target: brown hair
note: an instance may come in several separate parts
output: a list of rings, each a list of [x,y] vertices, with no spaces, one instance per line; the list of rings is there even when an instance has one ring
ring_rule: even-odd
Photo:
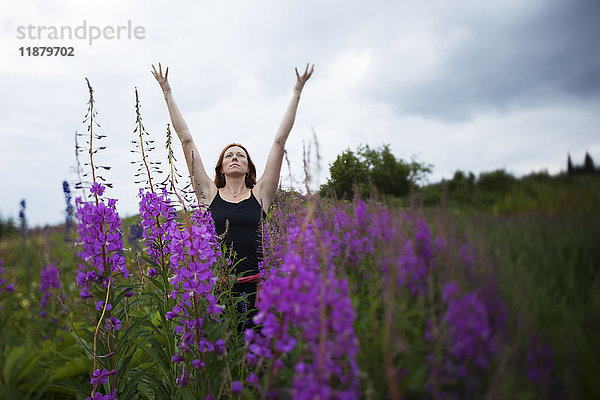
[[[215,177],[214,182],[217,188],[221,188],[224,187],[226,182],[224,174],[220,172],[222,165],[223,159],[226,152],[229,148],[236,146],[242,148],[246,154],[248,163],[248,168],[249,170],[245,178],[245,183],[246,187],[251,189],[255,186],[256,182],[256,170],[255,166],[252,161],[248,152],[245,147],[240,144],[236,143],[231,143],[224,148],[219,157],[217,164],[215,168]]]

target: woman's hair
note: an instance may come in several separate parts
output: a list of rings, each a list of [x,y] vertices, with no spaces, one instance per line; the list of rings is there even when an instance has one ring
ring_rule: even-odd
[[[214,182],[217,188],[221,188],[225,186],[225,182],[226,182],[224,174],[220,172],[222,165],[223,159],[226,152],[230,148],[236,146],[242,148],[246,154],[248,163],[248,168],[249,170],[245,178],[245,183],[246,187],[251,189],[255,186],[256,182],[256,170],[255,166],[252,161],[248,152],[245,147],[240,144],[236,143],[231,143],[224,148],[219,157],[217,164],[215,168],[215,177]]]

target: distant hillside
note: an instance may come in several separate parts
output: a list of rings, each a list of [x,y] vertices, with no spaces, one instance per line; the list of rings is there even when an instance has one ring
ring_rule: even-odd
[[[552,176],[547,173],[534,173],[518,179],[502,169],[491,172],[482,173],[476,178],[474,174],[457,171],[452,179],[424,186],[416,190],[415,196],[418,202],[426,207],[442,205],[461,210],[473,210],[493,212],[497,214],[505,214],[529,212],[543,212],[553,214],[561,214],[571,212],[587,212],[598,211],[600,204],[600,174],[596,173],[587,174],[583,173],[563,174]]]

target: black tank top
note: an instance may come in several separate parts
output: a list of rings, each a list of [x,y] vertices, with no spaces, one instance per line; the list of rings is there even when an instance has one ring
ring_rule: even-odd
[[[258,273],[258,263],[261,257],[261,233],[260,226],[261,218],[264,214],[258,201],[251,191],[250,197],[237,203],[233,203],[223,200],[218,192],[209,207],[212,217],[215,223],[216,233],[221,235],[228,229],[224,239],[228,252],[231,248],[237,255],[235,261],[242,260],[235,266],[235,274],[243,273],[243,276],[252,275]]]

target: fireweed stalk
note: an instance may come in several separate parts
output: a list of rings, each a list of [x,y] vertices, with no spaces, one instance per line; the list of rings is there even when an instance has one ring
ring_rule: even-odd
[[[136,127],[134,131],[138,136],[135,152],[141,155],[136,176],[146,175],[138,183],[146,182],[147,189],[139,189],[140,209],[143,244],[147,260],[151,267],[147,271],[147,280],[160,290],[164,302],[160,309],[166,319],[165,328],[174,330],[178,343],[176,351],[168,344],[168,351],[175,351],[171,360],[178,368],[176,382],[179,387],[190,385],[196,393],[200,391],[210,396],[211,389],[204,370],[208,361],[208,353],[223,354],[225,342],[221,339],[214,341],[208,339],[208,328],[213,322],[217,324],[221,309],[213,292],[213,284],[216,280],[212,268],[221,255],[212,218],[199,209],[191,211],[186,207],[186,202],[177,189],[177,180],[179,176],[174,163],[175,159],[171,147],[171,133],[168,125],[166,146],[168,154],[169,173],[165,181],[158,185],[170,188],[170,192],[165,189],[158,192],[152,182],[152,173],[161,172],[148,158],[151,141],[147,139],[141,116],[139,98],[136,91]],[[171,195],[177,198],[182,209],[183,222],[178,222],[177,203],[170,200]],[[203,387],[198,387],[198,381]]]
[[[297,225],[289,229],[287,248],[282,258],[282,264],[276,274],[272,269],[269,278],[265,281],[258,305],[259,311],[254,320],[263,327],[260,331],[246,330],[246,338],[248,345],[247,362],[259,366],[262,360],[268,363],[263,393],[271,397],[292,397],[296,399],[328,398],[343,399],[354,399],[359,397],[359,385],[356,358],[358,343],[353,327],[354,310],[350,301],[346,279],[337,279],[327,244],[319,235],[316,225],[312,222],[307,222],[303,226]],[[292,353],[300,349],[300,355],[293,360],[294,375],[293,386],[288,393],[280,393],[286,388],[274,388],[274,380]]]
[[[480,384],[483,379],[496,351],[496,345],[490,324],[488,310],[476,292],[461,294],[458,285],[454,282],[449,282],[443,286],[441,297],[446,309],[440,319],[437,333],[435,338],[430,329],[426,331],[426,338],[437,341],[434,345],[440,346],[441,355],[437,357],[433,354],[428,355],[431,382],[427,387],[433,398],[447,399],[458,398],[479,398],[481,389]]]
[[[48,300],[54,297],[58,299],[61,306],[64,302],[64,295],[61,291],[61,286],[58,269],[52,264],[50,264],[43,268],[40,274],[40,290],[41,294],[40,305],[40,317],[45,318],[48,314]],[[57,318],[54,316],[52,320],[53,325],[57,323]]]
[[[113,315],[111,300],[115,286],[115,278],[122,275],[126,280],[129,275],[123,254],[123,244],[120,231],[121,227],[121,222],[116,209],[116,200],[102,198],[106,187],[97,181],[105,179],[95,173],[98,168],[109,169],[109,167],[98,166],[94,164],[94,154],[105,147],[94,148],[94,139],[100,139],[105,137],[94,133],[93,128],[98,125],[95,120],[96,112],[94,106],[93,91],[88,81],[88,86],[90,97],[88,104],[88,112],[86,116],[88,123],[89,164],[91,171],[91,201],[85,202],[80,198],[76,199],[76,216],[78,223],[78,234],[83,249],[78,253],[82,261],[79,266],[76,282],[80,287],[80,297],[86,301],[93,298],[95,294],[99,295],[99,299],[95,301],[95,309],[101,313],[95,325],[92,354],[93,360],[93,373],[90,381],[93,386],[90,399],[114,399],[116,394],[116,388],[106,395],[100,395],[97,387],[99,383],[103,385],[108,382],[108,376],[113,376],[117,373],[114,356],[109,359],[113,367],[110,372],[105,368],[101,370],[96,368],[98,362],[101,357],[97,355],[97,343],[100,332],[106,336],[101,339],[107,344],[108,353],[114,355],[114,340],[116,333],[121,327],[121,321]],[[115,387],[116,383],[113,378],[111,386]]]
[[[110,199],[105,203],[100,197],[104,191],[104,186],[95,183],[92,187],[91,194],[96,198],[97,204],[91,203],[82,203],[79,197],[76,202],[77,206],[78,232],[83,245],[83,250],[78,254],[84,262],[80,263],[76,281],[80,287],[80,296],[85,300],[94,298],[93,293],[99,291],[103,297],[95,302],[95,309],[102,312],[96,324],[94,335],[93,364],[94,373],[97,373],[96,365],[97,361],[96,343],[103,321],[107,321],[102,331],[108,336],[110,352],[114,351],[112,347],[112,332],[120,329],[121,321],[112,315],[110,300],[115,277],[121,275],[128,279],[129,273],[125,265],[125,259],[122,254],[123,245],[120,233],[120,219],[116,209],[116,200]],[[92,394],[92,400],[96,389],[96,380]]]
[[[134,153],[139,153],[142,159],[135,161],[131,161],[132,164],[137,164],[138,166],[135,176],[139,180],[135,181],[136,184],[145,183],[146,187],[149,191],[154,192],[155,188],[152,179],[152,173],[163,173],[160,169],[160,161],[151,161],[149,158],[149,154],[154,148],[154,141],[148,138],[149,134],[146,130],[143,123],[141,111],[141,106],[137,89],[135,87],[135,94],[136,100],[135,107],[136,115],[135,128],[133,132],[138,137],[131,142],[135,145],[135,150],[130,150]],[[139,178],[142,175],[148,179]]]
[[[168,192],[164,190],[160,193],[149,191],[145,192],[140,188],[139,197],[141,198],[140,203],[140,210],[142,234],[144,249],[152,264],[159,267],[163,271],[167,269],[169,255],[168,250],[168,244],[170,240],[169,231],[168,227],[175,222],[176,218],[175,210],[169,198]],[[153,266],[147,272],[148,276],[154,277],[160,273]]]
[[[149,135],[144,126],[142,120],[140,99],[136,87],[135,94],[136,127],[133,132],[138,136],[132,142],[136,147],[132,152],[140,154],[140,160],[132,161],[132,164],[137,164],[136,183],[143,183],[147,186],[139,190],[140,201],[139,205],[141,220],[141,236],[143,237],[144,249],[151,265],[147,273],[150,278],[154,278],[160,273],[164,280],[164,287],[167,287],[171,272],[167,268],[169,256],[168,249],[169,236],[166,227],[177,219],[175,208],[169,198],[168,192],[164,188],[160,194],[155,189],[151,174],[163,172],[159,169],[160,162],[154,162],[149,160],[149,153],[154,149],[153,145],[154,141],[148,138]],[[167,137],[167,147],[169,151],[169,163],[172,164],[169,131]],[[168,293],[166,289],[163,294],[166,300]]]
[[[210,383],[206,380],[204,370],[208,353],[224,354],[224,343],[222,339],[212,342],[208,339],[207,325],[210,321],[217,321],[222,309],[212,291],[216,279],[212,268],[221,256],[213,221],[209,214],[205,214],[199,209],[189,213],[184,205],[185,223],[173,222],[167,225],[167,234],[170,238],[169,242],[170,262],[174,272],[171,282],[174,288],[171,297],[176,299],[176,305],[166,314],[166,318],[175,322],[175,331],[179,342],[177,353],[172,357],[172,361],[181,368],[177,381],[179,386],[187,385],[192,380],[201,381],[202,391],[206,394],[211,392]]]
[[[458,251],[452,266],[457,269],[448,277],[443,275],[442,270],[435,271],[440,280],[447,282],[439,287],[437,299],[433,295],[429,296],[430,307],[433,311],[429,313],[424,337],[430,344],[430,352],[427,356],[429,378],[425,389],[432,398],[481,398],[488,389],[481,382],[489,382],[488,378],[498,358],[500,347],[505,346],[508,335],[507,312],[502,298],[498,293],[496,281],[493,275],[484,276],[481,272],[476,276],[475,272],[479,267],[471,244],[467,242],[461,245],[453,244]],[[447,244],[436,240],[432,250],[447,258],[448,248]],[[431,271],[427,271],[429,278],[429,288],[434,287]],[[459,285],[455,279],[463,275]]]
[[[376,326],[371,328],[371,336],[381,341],[381,353],[383,378],[380,383],[382,387],[385,383],[387,397],[394,399],[401,398],[400,379],[405,372],[399,364],[403,354],[408,346],[406,337],[408,333],[400,327],[399,321],[403,318],[407,305],[412,303],[416,306],[424,297],[427,285],[427,271],[431,271],[433,267],[430,232],[428,226],[420,219],[413,220],[405,215],[399,216],[391,214],[386,207],[374,207],[370,210],[364,201],[358,200],[353,207],[343,206],[333,207],[323,223],[322,230],[332,232],[331,240],[339,273],[347,274],[355,284],[361,282],[373,282],[365,288],[353,287],[353,292],[366,291],[369,301],[368,312],[374,314],[372,318]],[[369,357],[379,357],[375,353]]]
[[[284,252],[287,230],[287,226],[292,226],[297,222],[293,210],[283,209],[280,201],[277,204],[273,205],[271,211],[263,222],[261,228],[261,240],[262,260],[258,262],[259,272],[262,279],[267,279],[270,273],[271,268],[277,268],[281,263],[281,258]]]
[[[167,147],[170,167],[169,182],[173,195],[177,197],[182,208],[184,221],[179,223],[176,219],[175,206],[169,199],[169,194],[165,189],[161,194],[140,192],[141,200],[142,224],[145,236],[145,246],[150,256],[162,269],[161,274],[168,277],[173,289],[169,296],[176,301],[171,310],[166,313],[165,318],[174,322],[174,330],[178,340],[178,347],[171,361],[180,368],[176,383],[181,387],[193,383],[196,389],[210,396],[211,389],[204,370],[207,364],[207,358],[210,353],[223,355],[225,343],[222,339],[210,341],[208,337],[208,328],[212,322],[219,322],[218,317],[222,309],[217,303],[217,298],[213,293],[213,287],[216,280],[213,269],[221,255],[213,220],[210,215],[199,208],[190,211],[176,187],[177,173],[171,148],[171,132],[167,127]],[[151,270],[148,275],[156,275],[160,272]],[[161,224],[157,223],[160,216],[165,220]],[[195,382],[199,382],[203,386],[199,389]],[[165,267],[168,261],[168,272]]]

